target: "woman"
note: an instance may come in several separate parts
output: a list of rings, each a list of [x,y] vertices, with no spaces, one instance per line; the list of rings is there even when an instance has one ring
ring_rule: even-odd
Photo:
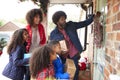
[[[26,51],[26,52],[31,53],[32,53],[33,50],[38,47],[43,46],[46,42],[46,38],[44,28],[42,24],[41,23],[42,19],[43,21],[42,13],[43,12],[39,9],[34,9],[30,10],[26,15],[26,19],[28,24],[26,27],[27,31],[28,29],[29,34],[29,38],[27,42]],[[30,76],[29,73],[30,75],[29,68],[28,66],[26,67],[27,71],[25,78],[25,80],[30,80]]]
[[[45,31],[43,25],[42,26],[41,22],[43,19],[42,15],[42,11],[39,9],[33,9],[31,10],[27,13],[26,18],[28,25],[26,27],[27,31],[28,29],[29,35],[30,37],[28,41],[27,50],[28,52],[32,52],[36,47],[43,46],[46,42]]]

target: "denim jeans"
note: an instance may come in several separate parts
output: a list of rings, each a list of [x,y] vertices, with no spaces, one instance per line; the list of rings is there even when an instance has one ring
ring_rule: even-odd
[[[76,53],[78,54],[71,58],[69,57],[67,57],[73,60],[76,67],[76,71],[74,77],[74,79],[72,80],[78,80],[79,71],[78,62],[79,58],[80,60],[80,53]]]
[[[30,80],[30,73],[29,66],[26,66],[26,69],[25,80]]]

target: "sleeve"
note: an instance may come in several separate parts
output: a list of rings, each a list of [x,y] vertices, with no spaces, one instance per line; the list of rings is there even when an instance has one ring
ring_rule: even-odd
[[[58,32],[54,30],[50,33],[50,35],[49,39],[52,40],[56,40],[59,41],[64,39],[62,38],[63,36]]]
[[[63,65],[58,58],[57,59],[53,61],[54,68],[56,73],[63,73],[63,68],[64,66]]]
[[[74,26],[75,24],[76,29],[82,28],[87,26],[93,22],[94,16],[95,15],[91,15],[90,18],[84,21],[77,22],[73,22]]]
[[[69,79],[70,75],[68,73],[64,73],[63,68],[64,68],[63,64],[61,64],[59,59],[58,58],[54,61],[53,62],[55,70],[55,77],[61,79]]]
[[[37,80],[45,80],[46,78],[46,72],[40,72],[37,78]]]
[[[13,60],[13,64],[17,66],[23,66],[27,64],[28,64],[29,60],[29,58],[23,59],[24,51],[24,50],[21,46],[20,48],[16,48],[16,50],[12,55]]]
[[[67,72],[65,73],[57,73],[56,76],[57,78],[64,79],[69,79],[70,77],[70,76]]]
[[[53,30],[50,34],[50,35],[49,39],[52,40],[56,40],[54,36],[54,32]]]
[[[39,73],[38,74],[37,79],[35,80],[52,80],[49,78],[49,74],[47,70],[48,69],[42,69],[44,70]]]

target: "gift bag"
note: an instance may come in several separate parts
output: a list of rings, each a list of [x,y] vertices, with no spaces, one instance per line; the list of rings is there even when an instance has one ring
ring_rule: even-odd
[[[62,41],[59,41],[61,48],[62,51],[68,51],[67,44],[66,46],[66,41],[64,40],[60,40]]]
[[[64,70],[66,70],[64,71],[70,74],[70,78],[74,78],[75,72],[76,72],[76,68],[73,60],[71,59],[66,59],[65,68]]]

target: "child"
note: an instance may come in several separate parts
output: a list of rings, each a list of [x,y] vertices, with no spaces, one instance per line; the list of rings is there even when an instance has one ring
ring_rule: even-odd
[[[26,29],[18,29],[20,30],[16,30],[13,34],[10,44],[8,46],[7,51],[9,55],[9,62],[4,69],[2,74],[7,77],[13,80],[23,80],[25,72],[25,66],[24,65],[28,64],[29,60],[29,58],[25,59],[23,59],[24,54],[26,50],[25,45],[26,41],[28,38],[28,33]]]
[[[70,78],[70,75],[68,73],[64,73],[64,66],[61,59],[59,55],[60,55],[61,51],[61,49],[59,41],[50,41],[48,44],[49,48],[50,46],[54,52],[57,53],[57,59],[53,61],[55,72],[55,78],[58,79],[66,79],[66,80]]]
[[[46,45],[41,47],[40,47],[34,50],[32,55],[30,59],[30,70],[32,78],[36,78],[38,80],[44,80],[48,79],[49,80],[53,80],[54,74],[54,66],[52,65],[53,59],[54,61],[57,57],[56,58],[56,53],[52,52],[54,51]]]

